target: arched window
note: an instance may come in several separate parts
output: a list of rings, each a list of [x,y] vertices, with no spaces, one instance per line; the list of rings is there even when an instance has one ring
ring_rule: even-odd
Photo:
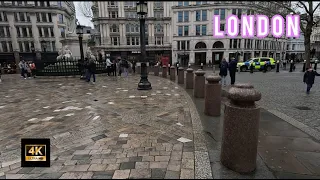
[[[218,41],[213,44],[213,48],[224,48],[224,44],[220,41]]]
[[[195,45],[195,49],[203,49],[207,48],[205,43],[203,42],[199,42]]]

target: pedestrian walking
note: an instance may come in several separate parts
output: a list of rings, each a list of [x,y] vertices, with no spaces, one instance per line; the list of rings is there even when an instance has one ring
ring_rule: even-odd
[[[31,69],[30,64],[32,63],[28,62],[26,64],[26,69],[27,77],[30,78],[31,78]]]
[[[107,67],[107,73],[109,77],[110,75],[110,73],[112,69],[112,62],[111,62],[109,57],[107,57],[106,60],[106,67],[107,65],[106,69]]]
[[[311,89],[313,85],[315,80],[315,76],[320,76],[320,74],[319,74],[315,71],[313,70],[311,66],[310,67],[305,73],[303,79],[303,81],[306,85],[307,83],[307,89],[306,93],[309,94]]]
[[[95,84],[96,80],[96,75],[95,77],[96,69],[96,65],[94,59],[90,59],[87,68],[88,66],[88,71],[87,82],[90,82],[91,80],[91,75],[93,78],[93,82],[91,83]]]
[[[124,74],[125,78],[126,77],[128,76],[128,72],[129,64],[127,60],[123,59],[122,61],[121,59],[120,66],[121,70]]]
[[[31,71],[31,75],[32,73],[33,78],[36,78],[36,66],[34,62],[32,61],[30,65]]]
[[[134,60],[132,64],[132,68],[134,74],[135,73],[136,61]]]
[[[113,60],[112,65],[112,74],[113,76],[117,76],[117,64],[116,60]]]
[[[220,66],[220,71],[219,75],[221,76],[221,85],[222,83],[225,87],[226,85],[226,81],[228,70],[228,63],[225,58],[224,58],[221,63]]]
[[[228,69],[229,67],[229,72],[231,81],[231,85],[234,85],[235,81],[236,72],[237,68],[237,63],[238,61],[234,58],[233,57],[229,64]]]
[[[20,60],[19,65],[18,63],[21,73],[21,78],[22,76],[25,80],[26,78],[25,74],[26,72],[26,64],[24,60]]]

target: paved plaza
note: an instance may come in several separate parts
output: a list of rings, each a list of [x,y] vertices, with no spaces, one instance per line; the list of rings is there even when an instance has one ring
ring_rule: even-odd
[[[1,162],[0,177],[6,178],[132,178],[207,178],[211,176],[209,160],[205,142],[200,130],[201,126],[196,110],[188,94],[174,83],[159,77],[149,77],[153,87],[152,91],[136,91],[139,76],[124,78],[98,77],[95,85],[89,84],[76,78],[30,79],[20,79],[18,75],[8,75],[3,78],[0,94],[0,139]],[[51,138],[51,168],[20,168],[20,138]],[[195,157],[201,160],[196,162]],[[207,172],[202,170],[207,167]],[[199,120],[195,122],[191,119]]]
[[[316,113],[319,106],[317,100],[320,94],[318,80],[309,96],[305,95],[305,89],[302,79],[303,73],[271,72],[266,73],[258,72],[251,74],[247,72],[237,73],[237,82],[251,82],[262,94],[262,99],[258,104],[262,106],[259,133],[259,140],[256,172],[249,175],[241,175],[226,168],[220,163],[221,143],[222,139],[223,105],[221,116],[216,118],[204,115],[203,110],[204,100],[193,98],[192,90],[185,90],[184,86],[163,78],[153,76],[151,71],[149,78],[153,88],[149,91],[137,91],[137,84],[140,78],[138,75],[126,78],[98,76],[96,84],[89,84],[76,78],[54,77],[56,78],[42,77],[35,79],[20,79],[19,75],[4,75],[0,93],[0,178],[6,179],[53,178],[57,179],[76,178],[109,179],[114,178],[151,178],[155,179],[186,178],[221,178],[225,179],[234,178],[264,179],[285,178],[320,178],[320,148],[318,126],[306,123],[302,117],[312,112],[315,125],[320,115]],[[20,138],[51,138],[51,168],[20,168]],[[294,106],[308,106],[311,110],[297,110]],[[207,75],[212,73],[207,70]]]

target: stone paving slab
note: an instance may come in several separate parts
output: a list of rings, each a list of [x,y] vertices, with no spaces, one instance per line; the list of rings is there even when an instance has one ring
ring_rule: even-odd
[[[209,177],[211,173],[203,175],[201,171],[206,164],[200,163],[198,159],[208,158],[204,138],[194,133],[201,134],[202,129],[199,116],[188,94],[180,87],[174,83],[159,77],[149,76],[153,89],[149,91],[137,91],[137,87],[140,77],[136,76],[131,76],[127,78],[112,78],[98,75],[96,85],[89,84],[76,78],[20,79],[18,75],[6,75],[1,85],[0,98],[0,149],[0,177],[9,178],[78,178],[90,178],[94,179],[105,178],[192,178]],[[51,168],[20,168],[20,138],[51,138]],[[190,142],[179,142],[180,139],[185,139]]]

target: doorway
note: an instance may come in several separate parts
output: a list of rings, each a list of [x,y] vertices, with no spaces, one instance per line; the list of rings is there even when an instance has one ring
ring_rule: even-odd
[[[212,52],[212,54],[213,64],[216,65],[218,64],[218,66],[221,62],[222,61],[224,52]]]
[[[206,52],[196,52],[195,55],[195,64],[197,65],[201,65],[202,62],[204,66],[205,64],[206,66]]]

